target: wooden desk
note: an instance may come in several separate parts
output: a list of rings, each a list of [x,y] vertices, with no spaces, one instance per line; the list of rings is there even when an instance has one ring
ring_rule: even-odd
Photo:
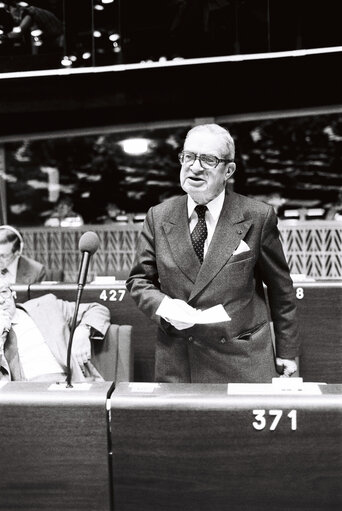
[[[14,297],[16,302],[18,303],[22,303],[28,300],[29,298],[29,285],[22,285],[16,284],[11,286],[12,289],[14,293]]]
[[[86,511],[84,510],[109,511],[111,495],[110,488],[107,428],[106,399],[111,383],[95,383],[86,391],[77,390],[51,391],[47,383],[10,382],[0,389],[0,443],[1,463],[0,486],[0,509],[5,511],[12,510]]]
[[[330,282],[321,282],[296,283],[294,286],[296,290],[300,336],[302,340],[302,346],[299,372],[305,381],[317,381],[329,383],[342,383],[342,281]]]
[[[304,511],[336,511],[342,509],[342,386],[321,386],[322,395],[227,395],[227,385],[177,384],[161,384],[151,391],[136,384],[119,384],[111,398],[114,498],[115,511],[191,511]],[[281,418],[275,427],[275,422],[281,412]],[[261,429],[263,417],[267,423]]]

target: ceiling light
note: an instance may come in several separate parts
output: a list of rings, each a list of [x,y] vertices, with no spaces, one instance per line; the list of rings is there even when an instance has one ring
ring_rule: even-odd
[[[38,29],[33,30],[31,31],[31,35],[34,37],[38,37],[42,35],[42,30]]]
[[[109,34],[109,39],[114,42],[119,40],[120,39],[120,35],[118,33],[114,33],[110,35]]]
[[[119,142],[123,149],[127,154],[134,155],[141,155],[145,153],[149,150],[150,139],[142,138],[130,138]]]

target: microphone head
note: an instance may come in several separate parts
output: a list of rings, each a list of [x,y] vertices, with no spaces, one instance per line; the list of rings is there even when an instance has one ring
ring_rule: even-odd
[[[79,250],[82,252],[88,252],[92,255],[96,252],[99,246],[99,239],[96,233],[92,231],[86,231],[81,237],[79,241]]]

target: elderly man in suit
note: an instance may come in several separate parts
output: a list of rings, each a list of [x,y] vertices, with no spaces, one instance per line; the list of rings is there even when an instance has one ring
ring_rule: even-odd
[[[66,377],[66,369],[67,351],[70,331],[76,303],[58,299],[52,294],[47,294],[16,306],[7,278],[0,275],[0,380],[51,381],[64,381]],[[83,303],[79,307],[73,341],[71,357],[71,369],[73,381],[81,382],[86,380],[90,381],[103,379],[91,362],[91,348],[90,337],[95,333],[97,338],[104,338],[110,323],[110,313],[108,308],[98,303]]]
[[[295,359],[299,349],[294,289],[282,248],[277,227],[277,218],[272,207],[228,190],[226,184],[235,171],[233,139],[227,130],[216,124],[195,126],[187,134],[183,150],[179,156],[181,164],[180,183],[187,195],[170,199],[149,209],[141,234],[136,258],[126,285],[140,309],[159,324],[156,348],[155,379],[161,382],[223,382],[270,382],[279,372],[288,377],[296,371]],[[201,324],[190,320],[195,309],[205,310],[217,305],[223,306],[227,319]],[[270,312],[274,327],[275,344],[272,339],[267,303],[264,291],[264,283],[267,287]]]
[[[41,263],[25,256],[21,255],[23,247],[23,239],[18,230],[11,226],[7,225],[0,225],[0,274],[6,275],[7,280],[12,284],[32,284],[46,279],[46,269]]]

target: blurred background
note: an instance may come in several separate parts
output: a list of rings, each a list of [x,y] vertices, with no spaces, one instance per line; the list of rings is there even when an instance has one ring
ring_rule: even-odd
[[[180,194],[178,153],[181,149],[185,134],[192,125],[204,122],[217,122],[230,130],[236,142],[237,171],[230,185],[237,192],[257,198],[273,205],[284,228],[298,222],[342,222],[342,92],[340,72],[342,45],[338,1],[326,0],[323,10],[321,2],[304,0],[158,0],[36,0],[32,3],[20,1],[0,2],[0,173],[1,223],[12,224],[27,233],[26,252],[51,264],[51,254],[40,246],[53,229],[85,229],[91,225],[114,229],[135,225],[138,232],[148,208],[170,197]],[[341,252],[340,228],[334,226],[334,255]],[[335,262],[333,277],[342,277],[342,269]],[[102,267],[102,272],[114,270]]]

